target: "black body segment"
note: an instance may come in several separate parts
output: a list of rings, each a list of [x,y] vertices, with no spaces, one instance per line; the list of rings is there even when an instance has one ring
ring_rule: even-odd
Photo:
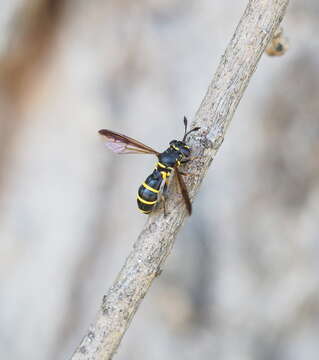
[[[138,208],[144,213],[150,213],[153,209],[154,206],[158,200],[158,197],[161,184],[163,180],[161,173],[156,169],[155,169],[152,174],[148,176],[144,183],[139,187],[137,198]]]
[[[190,156],[190,148],[182,141],[174,140],[170,142],[170,147],[163,152],[158,154],[158,161],[155,169],[152,173],[139,188],[137,198],[138,206],[141,212],[148,214],[152,211],[159,198],[159,193],[163,182],[165,183],[164,186],[168,184],[168,179],[171,174],[172,170],[178,171],[178,166]],[[187,207],[189,214],[191,211],[189,199],[188,198]],[[186,192],[182,190],[183,197]],[[179,176],[178,178],[179,183],[181,183]]]
[[[187,120],[184,116],[184,123],[185,131],[182,141],[173,140],[168,144],[170,145],[165,151],[161,153],[146,145],[134,139],[122,134],[110,130],[104,129],[98,131],[104,137],[106,146],[112,151],[118,154],[152,154],[158,157],[158,161],[152,174],[148,176],[144,183],[139,188],[137,198],[138,207],[142,212],[147,214],[151,212],[159,199],[161,191],[161,196],[164,201],[167,190],[168,179],[173,169],[177,173],[177,178],[186,207],[190,216],[192,210],[191,203],[186,186],[181,175],[187,175],[179,172],[179,166],[184,163],[190,161],[191,148],[186,145],[186,139],[189,134],[200,129],[199,126],[187,131]],[[164,203],[164,216],[165,214],[165,201]]]

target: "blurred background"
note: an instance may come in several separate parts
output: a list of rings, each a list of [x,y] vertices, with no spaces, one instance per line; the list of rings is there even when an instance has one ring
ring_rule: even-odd
[[[220,59],[248,1],[170,0],[119,1],[1,0],[0,5],[0,283],[0,353],[2,359],[60,360],[69,358],[95,316],[103,295],[117,275],[146,219],[136,208],[136,192],[140,184],[153,169],[155,158],[146,156],[117,156],[107,151],[97,133],[100,128],[109,128],[136,138],[159,150],[165,149],[169,141],[183,134],[182,116],[194,117]],[[291,46],[283,57],[263,56],[238,108],[224,142],[194,203],[194,215],[187,220],[165,265],[163,274],[153,285],[135,317],[119,348],[116,360],[217,358],[221,360],[261,359],[284,360],[319,358],[319,241],[319,170],[318,166],[319,60],[319,3],[315,0],[291,3],[282,26]]]

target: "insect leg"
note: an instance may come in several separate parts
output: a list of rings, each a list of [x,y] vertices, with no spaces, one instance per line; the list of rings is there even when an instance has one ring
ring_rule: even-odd
[[[195,174],[191,173],[179,171],[181,175],[186,176],[190,176]]]
[[[194,156],[192,157],[191,157],[184,159],[180,161],[183,165],[184,164],[188,163],[188,162],[198,158],[200,158],[200,156]]]

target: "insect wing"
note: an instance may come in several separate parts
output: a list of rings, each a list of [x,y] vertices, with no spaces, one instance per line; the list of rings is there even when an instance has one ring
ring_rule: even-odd
[[[192,212],[192,207],[186,185],[176,165],[175,168],[174,168],[181,191],[186,207],[189,214],[190,216]]]
[[[99,130],[99,134],[103,135],[106,139],[105,145],[112,151],[118,154],[152,154],[157,155],[160,153],[155,150],[151,148],[136,140],[124,135],[105,129],[101,129],[103,130]]]

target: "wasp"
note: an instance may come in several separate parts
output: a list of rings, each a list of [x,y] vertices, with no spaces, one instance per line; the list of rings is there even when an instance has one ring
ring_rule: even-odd
[[[184,125],[185,129],[182,141],[173,140],[169,143],[169,147],[163,152],[159,152],[148,146],[136,140],[124,135],[105,129],[99,130],[99,134],[103,135],[106,139],[106,146],[112,151],[118,154],[154,154],[158,159],[154,171],[150,174],[138,189],[137,200],[138,207],[142,213],[147,214],[151,213],[155,205],[159,200],[161,196],[164,201],[164,215],[165,213],[165,199],[167,192],[169,178],[173,170],[176,175],[181,192],[189,215],[191,216],[192,208],[188,192],[182,175],[188,175],[179,171],[179,167],[183,164],[191,160],[191,149],[186,143],[186,139],[189,134],[200,129],[198,126],[187,132],[187,118],[184,116]]]

